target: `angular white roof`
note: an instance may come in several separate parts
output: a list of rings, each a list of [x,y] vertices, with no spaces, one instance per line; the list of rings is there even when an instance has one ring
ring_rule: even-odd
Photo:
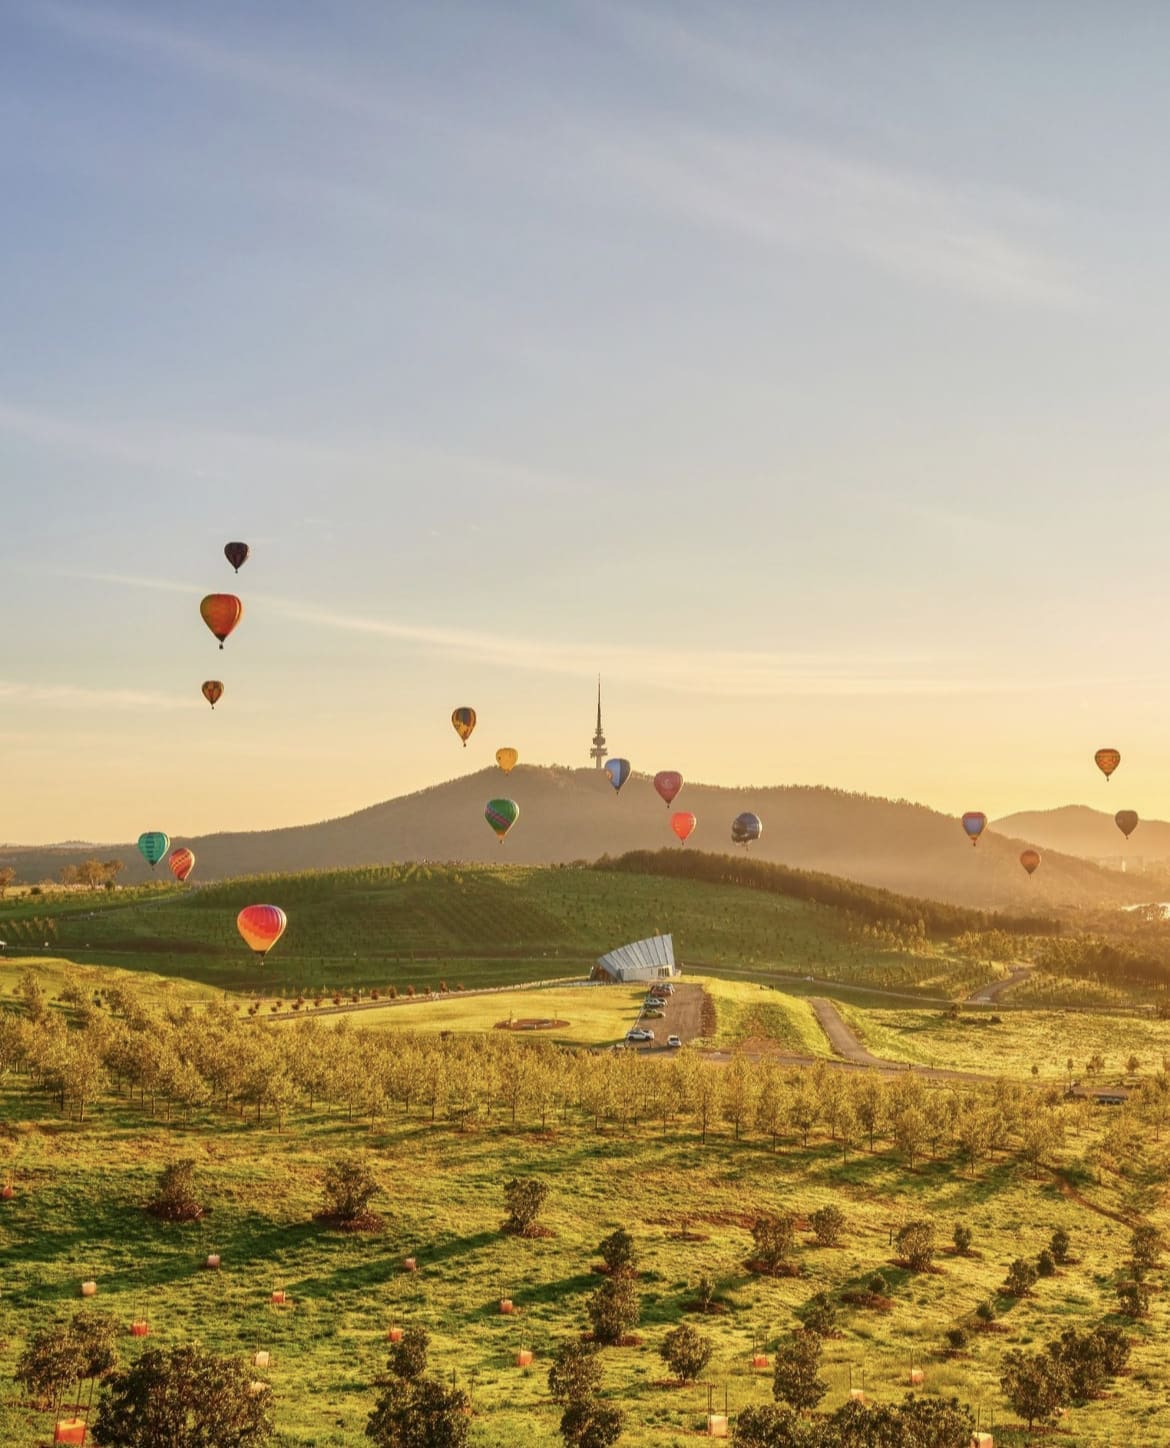
[[[598,964],[609,973],[622,980],[656,977],[666,967],[674,974],[675,964],[672,935],[668,933],[654,936],[622,946],[599,958]]]

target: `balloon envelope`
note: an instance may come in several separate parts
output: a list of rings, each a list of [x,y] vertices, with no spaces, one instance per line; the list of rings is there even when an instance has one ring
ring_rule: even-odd
[[[283,910],[275,906],[264,904],[246,906],[237,916],[237,929],[250,949],[263,957],[279,941],[287,926],[287,918]]]
[[[692,812],[677,812],[672,815],[670,823],[672,829],[681,842],[685,843],[693,832],[697,824],[697,817]]]
[[[963,815],[962,820],[963,829],[972,840],[973,845],[977,845],[978,839],[986,827],[987,823],[987,816],[981,812],[970,812]]]
[[[520,812],[518,804],[511,799],[494,799],[489,801],[485,808],[485,818],[502,842],[505,836],[518,819]]]
[[[215,705],[223,695],[224,689],[223,682],[216,680],[208,680],[201,685],[201,692],[213,709]]]
[[[731,828],[731,836],[733,843],[746,845],[759,839],[762,833],[762,822],[758,816],[750,812],[745,812],[740,814],[733,820]]]
[[[250,556],[250,548],[246,543],[235,541],[226,544],[224,548],[225,556],[236,572]]]
[[[655,789],[668,807],[673,801],[683,786],[683,780],[681,774],[676,771],[662,771],[655,775],[653,783]]]
[[[496,760],[499,767],[506,773],[510,773],[517,763],[519,758],[518,751],[510,746],[496,750]]]
[[[1029,876],[1033,874],[1041,863],[1041,856],[1039,852],[1034,849],[1025,849],[1020,856],[1020,863]]]
[[[467,741],[476,726],[476,714],[474,709],[465,706],[454,709],[451,718],[453,727],[466,747]]]
[[[172,873],[179,882],[184,882],[194,868],[195,860],[194,852],[185,847],[179,847],[171,851],[168,857],[168,864]]]
[[[612,758],[605,764],[604,768],[615,791],[619,792],[630,776],[631,768],[629,761],[623,758]]]
[[[1111,748],[1103,748],[1096,751],[1094,758],[1097,766],[1105,776],[1107,781],[1121,762],[1121,755],[1118,750]]]
[[[1130,810],[1121,810],[1115,816],[1115,823],[1128,840],[1139,824],[1139,817],[1136,811]]]
[[[159,831],[148,831],[141,834],[137,842],[139,850],[152,869],[164,856],[170,848],[170,840],[168,835]]]
[[[230,594],[212,594],[205,597],[200,603],[200,612],[206,625],[219,641],[221,650],[224,642],[240,621],[243,611],[243,606],[240,598]]]

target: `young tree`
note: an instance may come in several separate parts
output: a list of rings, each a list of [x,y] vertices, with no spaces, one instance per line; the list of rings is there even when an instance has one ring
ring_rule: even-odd
[[[574,1401],[566,1406],[561,1418],[560,1432],[565,1444],[577,1448],[609,1448],[619,1441],[624,1427],[624,1415],[620,1409],[593,1399]]]
[[[537,1220],[551,1190],[546,1183],[536,1178],[511,1178],[504,1186],[504,1195],[508,1216],[503,1225],[503,1231],[522,1236],[536,1235]]]
[[[916,1106],[911,1105],[897,1112],[893,1120],[893,1136],[896,1148],[906,1159],[908,1167],[912,1170],[924,1151],[927,1137],[927,1123],[924,1113]]]
[[[935,1249],[935,1236],[933,1223],[926,1219],[917,1219],[907,1223],[898,1231],[895,1242],[899,1254],[906,1262],[912,1271],[919,1272],[928,1271],[932,1265]]]
[[[11,887],[15,880],[16,876],[16,872],[14,868],[10,866],[2,866],[0,869],[0,900],[4,899],[6,895],[7,889]]]
[[[324,1215],[345,1224],[361,1221],[369,1215],[370,1202],[379,1189],[379,1181],[369,1165],[359,1158],[338,1158],[327,1166],[323,1180],[323,1201]]]
[[[17,1363],[14,1375],[31,1397],[46,1409],[58,1401],[71,1385],[84,1380],[105,1378],[118,1364],[117,1344],[121,1329],[113,1315],[80,1309],[68,1321],[60,1322],[41,1330],[30,1339]]]
[[[426,1370],[430,1340],[427,1331],[422,1326],[414,1326],[407,1329],[399,1340],[391,1345],[388,1369],[393,1376],[404,1381],[412,1381],[422,1376]]]
[[[676,1379],[685,1384],[694,1382],[709,1363],[713,1348],[712,1340],[684,1322],[668,1332],[659,1349],[659,1353]]]
[[[826,1292],[822,1291],[814,1295],[806,1305],[803,1311],[803,1321],[805,1330],[821,1337],[831,1337],[837,1332],[839,1315],[836,1305]]]
[[[640,1304],[637,1290],[629,1277],[610,1277],[588,1299],[587,1310],[593,1327],[594,1339],[603,1345],[618,1345],[637,1323],[640,1315]]]
[[[1065,1375],[1060,1365],[1046,1352],[1029,1354],[1014,1348],[1005,1355],[1000,1387],[1014,1411],[1026,1420],[1030,1433],[1036,1422],[1044,1422],[1054,1417],[1067,1398]]]
[[[1029,1294],[1037,1281],[1038,1273],[1036,1266],[1026,1259],[1018,1258],[1010,1265],[1004,1287],[1005,1292],[1017,1298],[1021,1298]]]
[[[603,1239],[598,1248],[606,1267],[611,1275],[637,1275],[636,1251],[633,1239],[624,1228],[618,1228],[615,1232]]]
[[[812,1447],[807,1424],[785,1404],[744,1408],[738,1413],[735,1429],[735,1448],[799,1448]],[[818,1437],[817,1442],[822,1444],[823,1438]]]
[[[1131,1236],[1131,1254],[1134,1276],[1140,1278],[1157,1268],[1163,1250],[1161,1232],[1153,1224],[1144,1223],[1133,1229]]]
[[[1069,1233],[1063,1228],[1059,1227],[1053,1231],[1050,1241],[1050,1250],[1055,1262],[1062,1265],[1069,1261],[1070,1241]]]
[[[270,1390],[252,1391],[250,1372],[244,1362],[224,1357],[195,1345],[165,1349],[148,1349],[128,1368],[110,1377],[92,1431],[96,1443],[108,1448],[210,1448],[252,1448],[269,1440],[273,1431]]]
[[[385,1385],[368,1419],[365,1434],[378,1448],[464,1448],[470,1432],[470,1402],[465,1392],[447,1386],[433,1378],[424,1375],[411,1379],[391,1378]]]
[[[822,1352],[821,1340],[816,1334],[796,1333],[776,1349],[773,1378],[773,1395],[778,1402],[785,1402],[799,1412],[811,1411],[817,1406],[828,1390],[828,1383],[818,1377]]]
[[[1147,1282],[1131,1279],[1118,1282],[1116,1289],[1118,1304],[1118,1310],[1124,1315],[1134,1320],[1140,1319],[1148,1314],[1150,1302],[1150,1290]]]
[[[956,1254],[967,1255],[971,1249],[973,1238],[973,1233],[970,1227],[962,1223],[956,1223],[953,1230],[953,1243]]]
[[[841,1210],[831,1203],[819,1209],[812,1214],[810,1221],[818,1246],[835,1247],[839,1245],[844,1232],[845,1218]]]
[[[570,1339],[561,1344],[548,1373],[548,1386],[552,1400],[563,1407],[575,1402],[587,1402],[596,1398],[600,1392],[603,1370],[601,1357],[593,1344]]]
[[[758,1260],[768,1272],[775,1272],[785,1265],[795,1245],[796,1229],[795,1218],[789,1214],[760,1216],[754,1223],[751,1230]]]
[[[1036,1266],[1038,1277],[1050,1277],[1055,1275],[1056,1269],[1055,1259],[1049,1249],[1042,1249],[1037,1258]]]
[[[190,1221],[199,1220],[205,1211],[197,1193],[195,1176],[197,1164],[194,1158],[184,1158],[169,1163],[158,1176],[155,1198],[148,1204],[148,1210],[154,1215],[165,1221]]]

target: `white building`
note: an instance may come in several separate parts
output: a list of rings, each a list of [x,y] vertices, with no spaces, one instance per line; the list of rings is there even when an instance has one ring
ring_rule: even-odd
[[[675,962],[672,935],[658,935],[620,947],[598,959],[592,973],[592,979],[611,981],[615,983],[646,982],[674,977],[681,973]]]

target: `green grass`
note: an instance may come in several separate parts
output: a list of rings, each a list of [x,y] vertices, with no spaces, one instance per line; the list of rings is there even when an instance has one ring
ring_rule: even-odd
[[[100,1287],[96,1307],[151,1319],[150,1346],[198,1337],[215,1349],[241,1354],[268,1348],[283,1444],[358,1448],[389,1324],[420,1322],[432,1333],[434,1367],[473,1389],[473,1444],[544,1448],[556,1439],[544,1378],[553,1345],[583,1328],[597,1241],[619,1224],[631,1229],[643,1258],[641,1348],[605,1351],[607,1391],[628,1410],[630,1448],[682,1444],[698,1427],[705,1389],[666,1389],[656,1348],[702,1273],[715,1280],[731,1311],[697,1322],[716,1341],[709,1381],[727,1388],[732,1410],[768,1400],[768,1377],[747,1370],[752,1339],[790,1330],[796,1309],[820,1288],[839,1290],[880,1268],[889,1274],[896,1308],[884,1317],[853,1310],[825,1356],[830,1408],[845,1400],[850,1366],[877,1400],[898,1398],[911,1361],[927,1371],[927,1392],[953,1393],[1006,1419],[996,1384],[1002,1355],[1012,1345],[1044,1343],[1070,1321],[1085,1324],[1110,1310],[1109,1272],[1119,1264],[1125,1242],[1115,1223],[1016,1168],[994,1164],[969,1181],[938,1165],[910,1174],[883,1153],[843,1161],[828,1144],[773,1154],[761,1143],[716,1137],[702,1150],[692,1133],[570,1127],[546,1133],[488,1127],[464,1134],[411,1116],[373,1134],[327,1112],[299,1113],[283,1134],[220,1117],[188,1130],[165,1128],[125,1105],[104,1104],[85,1127],[62,1123],[25,1087],[9,1085],[0,1096],[9,1131],[3,1152],[18,1169],[18,1196],[0,1208],[0,1379],[0,1437],[12,1448],[44,1442],[48,1419],[19,1407],[8,1379],[24,1338],[36,1325],[76,1305],[79,1281],[93,1273]],[[1066,1447],[1168,1441],[1160,1416],[1170,1384],[1167,1305],[1158,1297],[1151,1320],[1137,1328],[1134,1373],[1119,1396],[1072,1411],[1060,1431]],[[970,1357],[946,1363],[936,1355],[943,1331],[996,1291],[1011,1257],[1036,1254],[1058,1223],[1070,1231],[1080,1262],[1005,1312],[1006,1335],[977,1338]],[[845,1212],[849,1231],[840,1250],[798,1249],[802,1278],[767,1281],[744,1272],[750,1215],[763,1210],[809,1212],[831,1200]],[[380,1205],[391,1223],[385,1238],[349,1238],[314,1225],[322,1166],[340,1151],[369,1150],[387,1187]],[[943,1259],[939,1276],[912,1277],[890,1264],[890,1229],[920,1212],[933,1216],[943,1237],[959,1217],[975,1228],[977,1257]],[[163,1227],[141,1211],[161,1163],[188,1152],[197,1156],[213,1215],[200,1226]],[[502,1181],[514,1173],[537,1173],[550,1182],[549,1239],[525,1242],[500,1235]],[[685,1244],[669,1239],[684,1211],[709,1239]],[[1118,1186],[1086,1187],[1087,1198],[1109,1210],[1119,1205]],[[538,1354],[531,1372],[516,1370],[511,1355],[524,1345]],[[267,1305],[274,1284],[290,1292],[294,1306],[280,1312]],[[224,1257],[220,1274],[199,1270],[212,1249]],[[497,1313],[503,1294],[519,1305],[512,1319]],[[400,1270],[406,1253],[419,1257],[417,1276]],[[143,1346],[127,1337],[122,1350],[129,1359]]]
[[[816,1020],[806,999],[754,984],[711,977],[698,977],[714,1002],[716,1014],[716,1032],[710,1043],[718,1047],[733,1046],[752,1039],[771,1041],[785,1051],[803,1055],[824,1056],[828,1053],[826,1039]]]

